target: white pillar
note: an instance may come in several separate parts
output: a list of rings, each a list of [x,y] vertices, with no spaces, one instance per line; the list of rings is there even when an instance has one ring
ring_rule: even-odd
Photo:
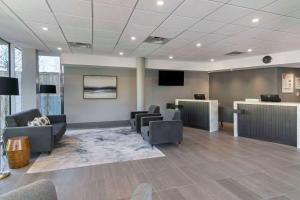
[[[144,89],[145,71],[145,58],[136,58],[136,77],[137,83],[136,81],[137,93],[137,110],[140,111],[144,110],[145,109],[144,100]]]
[[[21,85],[22,91],[22,110],[26,110],[38,107],[37,102],[37,91],[38,79],[39,75],[38,74],[37,51],[34,49],[23,49],[22,52],[22,76],[21,81],[22,81]]]

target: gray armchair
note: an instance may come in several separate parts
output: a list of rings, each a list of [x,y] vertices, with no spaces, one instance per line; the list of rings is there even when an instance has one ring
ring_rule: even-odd
[[[12,191],[0,196],[0,200],[57,200],[57,196],[56,192],[55,187],[51,181],[45,180],[41,180],[25,186],[24,186]]]
[[[54,146],[62,137],[65,134],[67,125],[66,122],[66,115],[58,115],[46,116],[49,118],[51,125],[36,127],[28,127],[27,125],[28,121],[32,121],[36,117],[42,116],[38,109],[33,109],[18,113],[5,117],[6,123],[6,128],[4,128],[3,135],[4,142],[6,142],[9,138],[19,136],[28,136],[31,144],[31,152],[36,152],[40,153],[43,152],[50,153],[54,147]]]
[[[155,105],[151,105],[148,110],[149,111],[137,111],[131,112],[130,117],[130,122],[132,129],[136,130],[139,133],[141,133],[141,118],[147,116],[160,116],[160,107]]]
[[[182,122],[180,118],[180,111],[178,110],[174,110],[168,109],[165,113],[164,117],[159,116],[143,117],[141,120],[142,127],[141,128],[142,136],[144,140],[146,140],[152,145],[168,143],[172,143],[179,144],[183,139],[183,126]]]

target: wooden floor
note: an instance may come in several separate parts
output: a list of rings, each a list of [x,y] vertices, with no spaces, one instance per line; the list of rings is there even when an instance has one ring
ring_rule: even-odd
[[[300,153],[293,147],[243,138],[236,139],[229,134],[225,134],[221,131],[215,134],[210,133],[196,129],[184,128],[184,141],[179,147],[173,146],[167,146],[159,147],[167,157],[93,166],[31,175],[25,174],[26,168],[13,172],[11,177],[0,182],[0,193],[22,185],[30,183],[40,179],[50,179],[55,183],[59,199],[86,200],[115,200],[128,199],[131,193],[138,184],[145,182],[152,183],[154,190],[154,200],[236,200],[240,199],[251,200],[265,199],[274,200],[300,199]]]

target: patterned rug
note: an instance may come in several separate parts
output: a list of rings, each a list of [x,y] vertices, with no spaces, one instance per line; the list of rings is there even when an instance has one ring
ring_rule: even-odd
[[[45,154],[41,154],[35,161],[27,172],[28,173],[37,173],[57,170],[81,167],[101,164],[143,159],[166,156],[162,152],[155,147],[152,148],[148,143],[144,141],[140,135],[133,131],[128,127],[123,127],[119,128],[95,129],[68,130],[64,137],[50,155]]]

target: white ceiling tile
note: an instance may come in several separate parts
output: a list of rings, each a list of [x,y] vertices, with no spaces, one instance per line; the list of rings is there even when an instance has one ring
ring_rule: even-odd
[[[98,20],[94,20],[94,30],[102,30],[116,32],[120,32],[120,34],[123,29],[126,23],[127,22],[113,21],[108,21]]]
[[[226,5],[224,6],[213,13],[206,18],[208,19],[223,22],[228,23],[232,22],[252,12],[253,12],[253,10],[246,8],[239,7],[230,5]]]
[[[262,9],[262,10],[274,13],[282,14],[283,15],[294,12],[295,11],[300,10],[300,1],[298,0],[279,0],[263,8]]]
[[[87,28],[92,28],[92,19],[79,17],[75,16],[61,14],[57,14],[56,16],[59,22],[59,24],[67,26],[72,26],[80,28],[84,28],[89,29]]]
[[[48,12],[44,12],[40,10],[35,10],[33,11],[21,9],[14,9],[14,12],[21,18],[26,22],[27,21],[35,22],[39,23],[52,24],[57,24],[54,17],[52,13]]]
[[[45,24],[30,22],[28,23],[27,23],[32,30],[44,41],[61,42],[65,42],[65,40],[61,31],[58,26],[59,25],[47,25],[48,31],[46,31],[42,30],[42,27],[46,25]]]
[[[55,14],[60,14],[76,16],[86,18],[91,18],[91,9],[92,9],[91,5],[91,1],[77,0],[50,0],[49,3]]]
[[[251,29],[252,28],[244,26],[229,24],[227,24],[227,25],[221,28],[216,31],[215,32],[215,33],[220,34],[231,36],[241,32],[247,31]]]
[[[94,3],[101,3],[115,5],[120,6],[133,7],[137,1],[138,0],[94,0]]]
[[[203,33],[195,31],[188,31],[190,30],[186,31],[177,37],[178,39],[182,39],[190,42],[191,41],[197,40],[198,39],[207,34],[208,33]]]
[[[192,27],[191,26],[190,30],[195,31],[206,33],[214,32],[215,31],[225,25],[225,23],[215,21],[207,20],[202,20],[196,24]]]
[[[164,0],[164,5],[162,6],[157,6],[156,4],[157,0],[139,0],[139,1],[137,5],[137,9],[143,9],[143,10],[166,13],[170,13],[178,6],[184,1],[182,0]]]
[[[219,2],[210,1],[206,0],[187,0],[173,13],[176,15],[190,17],[197,18],[199,19],[204,17],[210,13],[215,10],[223,4]]]
[[[170,38],[168,39],[174,38],[182,32],[183,31],[177,28],[166,28],[161,26],[152,33],[151,36],[159,37]]]
[[[230,4],[239,6],[244,7],[250,8],[257,9],[261,8],[275,1],[273,0],[232,0],[228,3]]]
[[[127,7],[118,6],[106,4],[99,4],[95,3],[94,6],[94,20],[105,21],[128,22],[127,21],[131,13],[132,9]]]
[[[158,26],[161,22],[162,24],[163,20],[167,17],[167,14],[163,13],[158,13],[149,11],[141,10],[136,9],[133,13],[132,18],[131,16],[130,22],[134,24],[146,26],[152,26],[150,27]]]
[[[161,26],[162,27],[169,29],[169,28],[174,30],[175,28],[176,30],[176,32],[180,33],[184,31],[190,27],[197,22],[197,19],[193,18],[183,17],[173,15],[167,19]]]
[[[114,40],[118,39],[118,38],[120,35],[120,33],[116,32],[101,30],[94,30],[94,38],[100,38],[98,39],[102,38],[103,40],[108,39]]]
[[[74,42],[91,43],[92,41],[92,34],[91,29],[85,29],[73,27],[67,26],[63,26],[62,28],[66,36],[68,41],[70,42]]]
[[[16,8],[21,9],[34,11],[37,10],[46,12],[50,12],[50,11],[46,3],[46,1],[34,0],[3,0],[8,6],[12,8]]]
[[[219,34],[211,33],[201,38],[199,41],[200,42],[204,45],[203,46],[213,43],[217,42],[224,39],[228,38],[229,37],[221,34]]]

